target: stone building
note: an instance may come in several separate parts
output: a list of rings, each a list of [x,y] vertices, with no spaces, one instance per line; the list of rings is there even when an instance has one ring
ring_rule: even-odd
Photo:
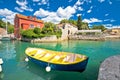
[[[68,39],[69,34],[70,35],[74,35],[78,30],[76,26],[68,23],[62,23],[64,24],[60,24],[56,25],[61,29],[62,29],[62,34],[61,38],[64,39]]]
[[[110,34],[117,35],[119,35],[120,33],[120,28],[115,28],[111,29],[111,30]]]
[[[0,35],[6,35],[6,30],[2,28],[0,28]]]

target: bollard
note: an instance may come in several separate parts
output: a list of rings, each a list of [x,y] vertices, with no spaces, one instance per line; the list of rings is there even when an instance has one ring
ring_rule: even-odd
[[[2,72],[2,66],[0,64],[0,72]]]
[[[3,64],[3,61],[1,57],[0,60],[0,65]]]
[[[0,58],[0,72],[2,72],[2,66],[3,62],[2,58]]]

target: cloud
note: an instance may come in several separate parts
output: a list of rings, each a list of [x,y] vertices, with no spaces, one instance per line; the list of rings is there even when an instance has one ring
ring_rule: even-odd
[[[57,15],[63,18],[65,17],[65,18],[69,19],[72,15],[73,14],[76,12],[75,8],[70,6],[69,6],[64,9],[60,7],[59,7],[57,11]]]
[[[108,16],[110,14],[105,14],[105,16]]]
[[[106,0],[97,0],[101,3],[105,1]]]
[[[36,16],[39,17],[43,18],[41,19],[48,22],[49,21],[56,23],[60,22],[62,19],[68,19],[73,16],[74,13],[76,13],[76,11],[74,7],[69,6],[63,9],[62,6],[61,8],[60,6],[56,12],[52,12],[45,10],[41,8],[33,14]]]
[[[116,28],[120,28],[120,25],[116,25],[108,24],[104,24],[105,27],[109,29]]]
[[[103,21],[109,21],[111,19],[106,19]]]
[[[87,13],[91,13],[92,10],[88,10]]]
[[[88,3],[92,3],[92,0],[81,0],[84,2]]]
[[[78,14],[75,16],[81,16],[83,14]]]
[[[50,15],[50,13],[53,13],[51,12],[50,12],[41,8],[33,14],[36,16],[41,17],[41,18],[46,17]]]
[[[113,26],[111,27],[113,28],[120,28],[120,25],[115,25]]]
[[[21,7],[19,8],[20,7],[15,7],[16,10],[20,12],[23,12],[25,9],[25,11],[29,11],[32,12],[34,10],[26,5],[29,3],[25,0],[26,1],[22,1],[16,0],[16,3]]]
[[[106,1],[106,0],[97,0],[101,3],[102,3]],[[111,6],[112,2],[111,0],[107,0],[109,4],[110,4]]]
[[[117,20],[111,19],[106,19],[103,21],[111,22],[115,22]]]
[[[26,0],[23,2],[24,1],[20,2],[19,0],[16,0],[16,3],[20,6],[26,6],[28,4]]]
[[[75,4],[75,6],[79,6],[83,4],[85,2],[83,1],[78,0]]]
[[[72,2],[72,0],[67,1],[70,2]]]
[[[111,27],[113,25],[111,24],[104,24],[104,26]]]
[[[87,13],[91,13],[93,6],[91,6],[89,10],[88,9]]]
[[[81,11],[85,10],[81,7],[84,3],[84,1],[82,1],[78,0],[74,5],[74,7],[73,5],[74,9]]]
[[[47,10],[41,8],[37,11],[35,11],[34,15],[41,18],[42,20],[46,21],[50,21],[54,23],[58,23],[63,19],[70,19],[73,15],[74,17],[74,13],[75,14],[77,10],[83,11],[82,4],[83,6],[84,2],[88,2],[91,0],[86,0],[80,1],[82,0],[77,0],[75,4],[72,6],[67,6],[66,8],[60,7],[55,11],[53,12],[51,12]],[[45,0],[47,1],[49,0]]]
[[[78,10],[83,11],[83,8],[82,7],[78,7]]]
[[[6,8],[3,9],[0,9],[0,15],[4,17],[7,16],[8,16],[14,13]]]
[[[91,18],[89,19],[84,19],[83,22],[92,23],[98,22],[102,22],[103,21],[95,18]]]
[[[42,5],[49,4],[49,0],[40,0],[42,1],[38,3],[38,5]]]
[[[33,2],[39,2],[41,0],[33,0]]]
[[[22,8],[15,7],[16,10],[20,12],[21,12],[25,11],[21,9]]]
[[[0,16],[4,17],[1,19],[4,21],[8,20],[7,21],[13,24],[14,22],[15,13],[16,15],[17,13],[7,9],[8,8],[3,8],[5,9],[0,9]]]
[[[112,20],[114,19],[110,20],[110,22],[115,22],[117,20]]]
[[[108,1],[111,6],[112,2],[109,0]]]

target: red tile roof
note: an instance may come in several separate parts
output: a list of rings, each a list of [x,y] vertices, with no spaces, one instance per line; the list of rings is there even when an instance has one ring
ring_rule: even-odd
[[[25,16],[20,14],[16,14],[17,17],[23,19],[30,20],[31,17],[33,19],[31,20],[38,22],[42,22],[43,24],[43,21],[42,20],[38,20],[35,16]]]

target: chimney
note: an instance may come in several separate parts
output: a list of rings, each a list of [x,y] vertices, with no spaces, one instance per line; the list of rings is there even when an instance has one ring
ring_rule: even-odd
[[[36,20],[37,19],[36,16],[33,16],[33,19]]]

